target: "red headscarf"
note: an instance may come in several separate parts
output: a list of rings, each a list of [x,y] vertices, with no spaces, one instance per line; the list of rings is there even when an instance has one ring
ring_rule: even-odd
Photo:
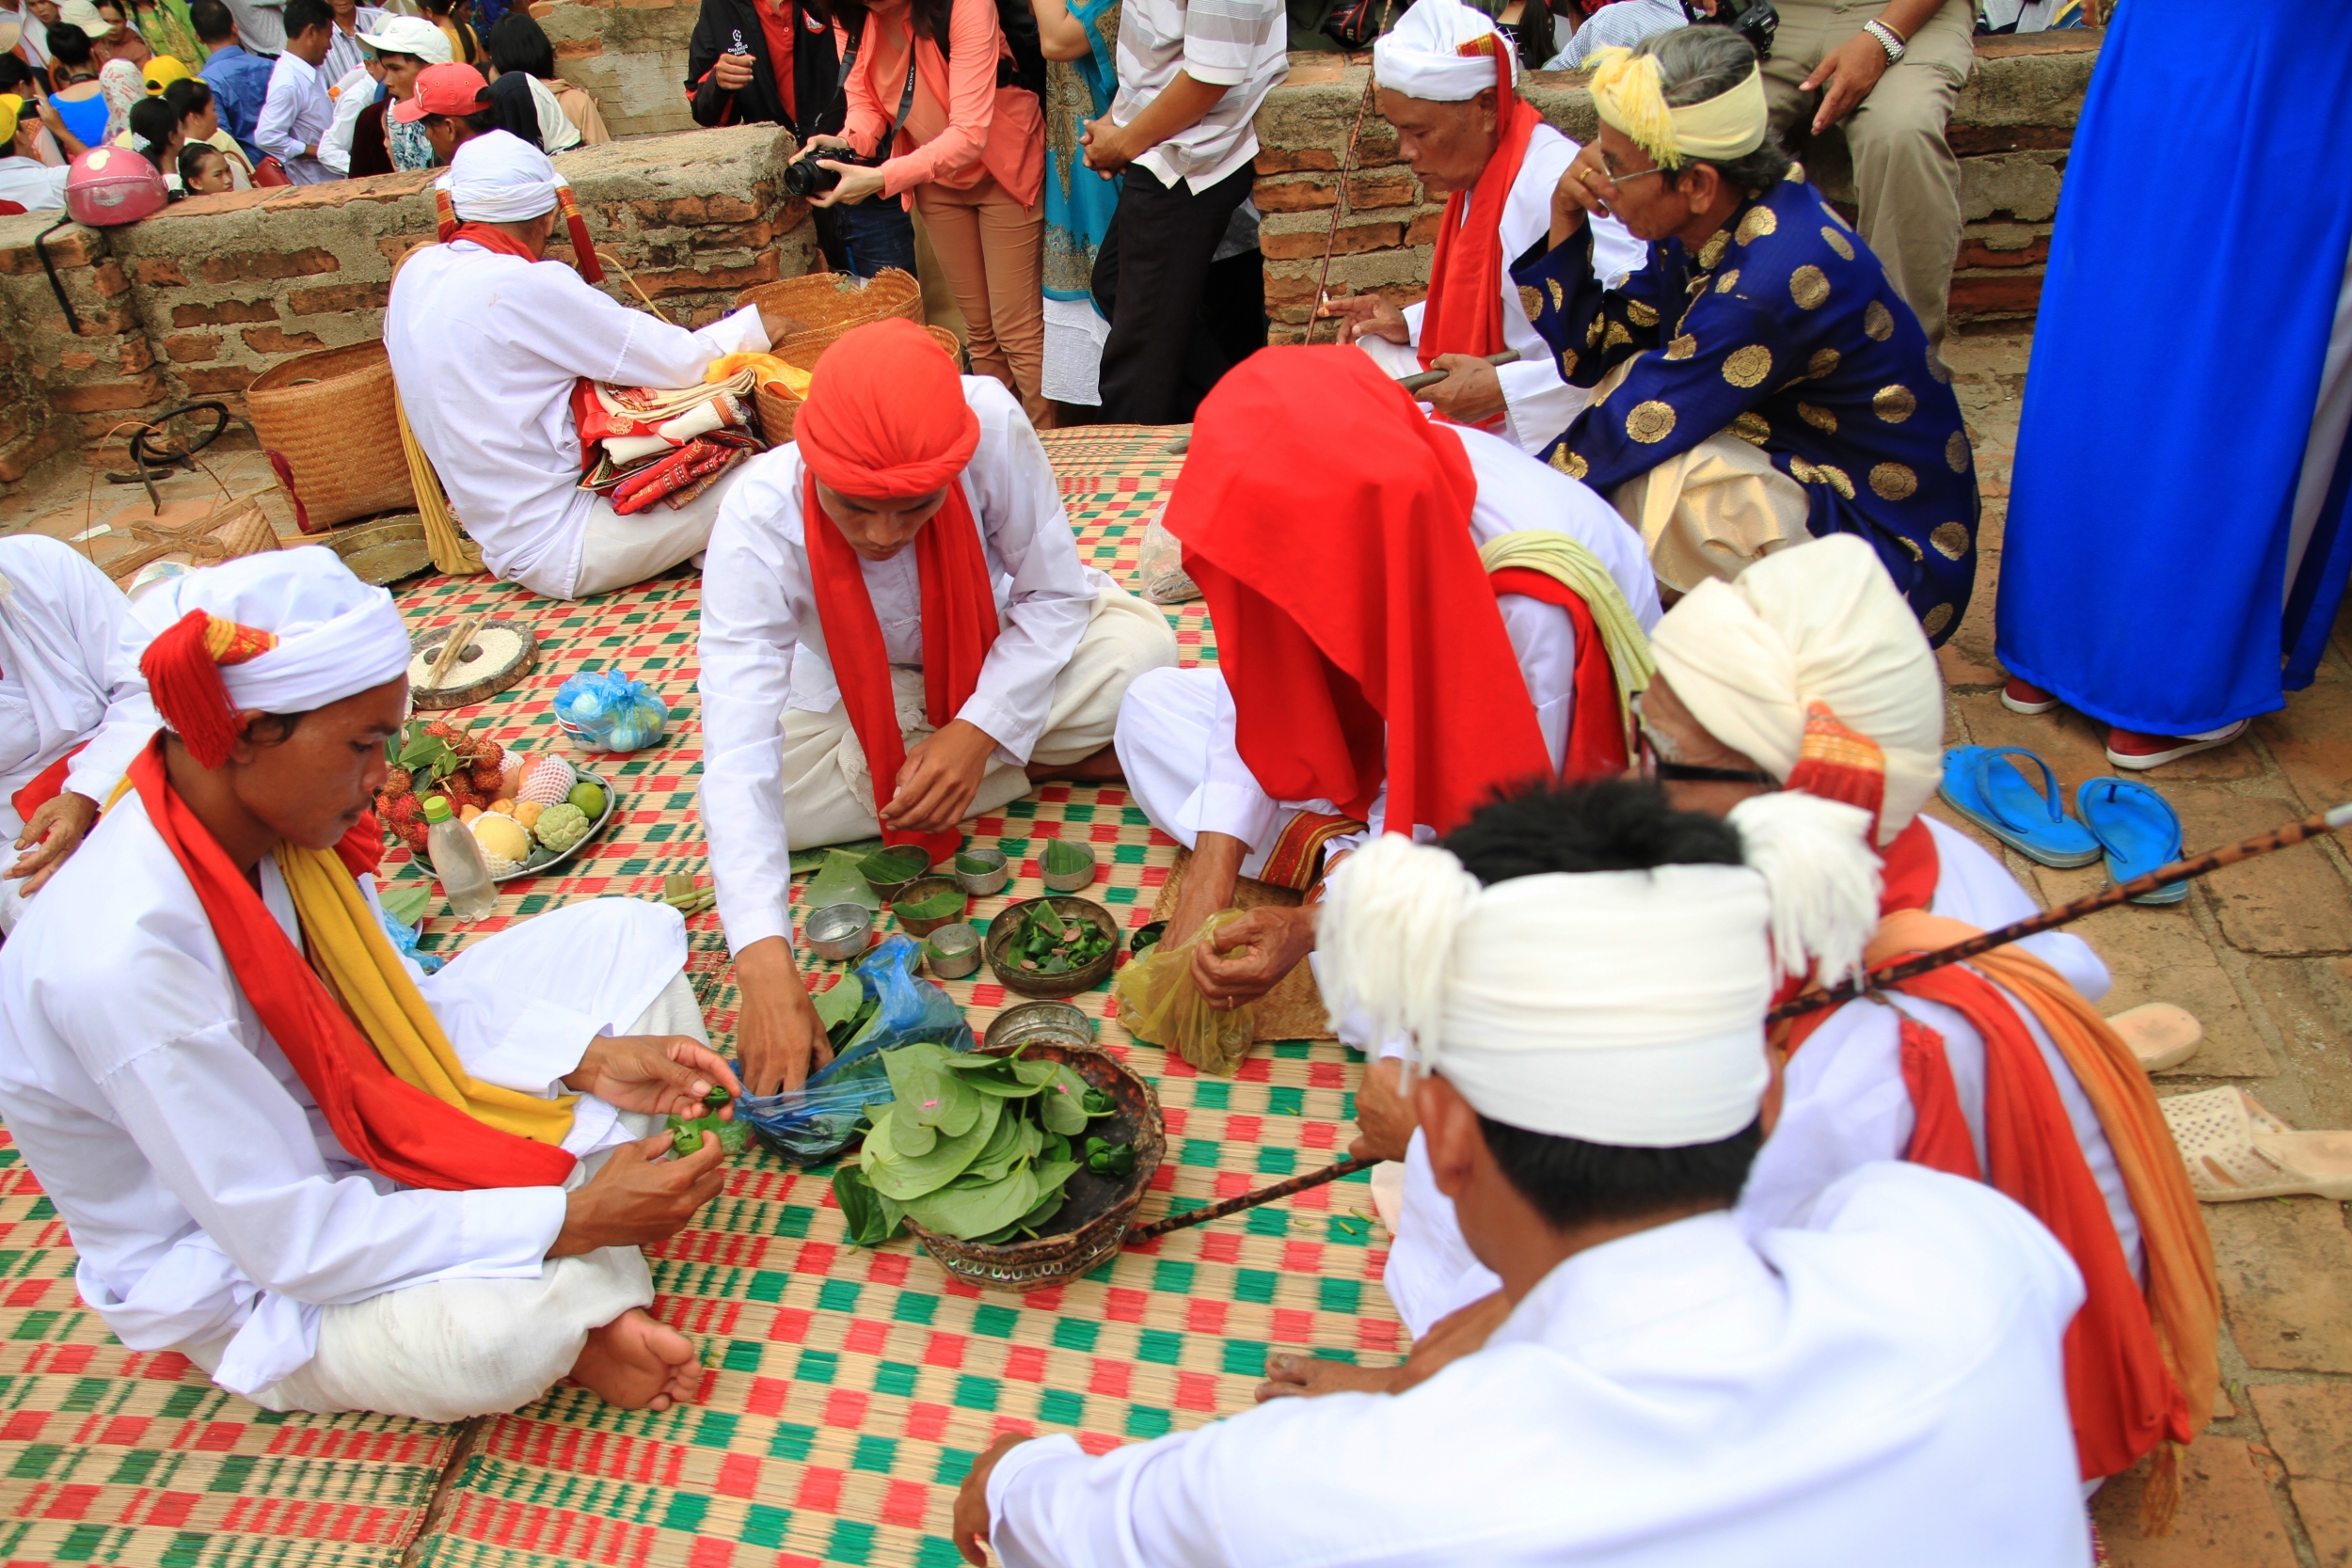
[[[1498,76],[1497,147],[1473,188],[1450,194],[1439,223],[1419,342],[1420,362],[1426,371],[1442,353],[1491,356],[1503,350],[1501,222],[1539,115],[1513,90],[1506,39],[1490,33],[1481,41],[1494,50]]]
[[[1000,625],[981,536],[959,479],[978,443],[979,427],[953,362],[922,327],[893,318],[848,332],[824,353],[795,424],[795,441],[804,464],[803,531],[820,624],[845,708],[868,761],[878,812],[893,797],[905,757],[884,642],[856,552],[818,501],[818,483],[859,499],[904,499],[946,489],[946,503],[916,535],[927,716],[935,728],[950,721],[972,695]],[[961,845],[954,830],[926,836],[885,827],[886,841],[921,843],[938,859]]]
[[[1469,528],[1476,483],[1459,437],[1423,419],[1409,399],[1361,353],[1287,346],[1262,351],[1227,374],[1200,406],[1190,452],[1165,515],[1217,628],[1218,667],[1236,703],[1238,751],[1262,786],[1279,800],[1327,799],[1360,820],[1387,780],[1386,824],[1399,833],[1423,823],[1443,833],[1460,823],[1495,787],[1552,773],[1535,712]]]

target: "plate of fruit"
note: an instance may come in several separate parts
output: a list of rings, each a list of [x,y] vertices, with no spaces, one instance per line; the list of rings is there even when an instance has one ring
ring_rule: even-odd
[[[568,860],[604,830],[617,806],[616,792],[606,779],[553,752],[523,753],[438,721],[410,724],[393,743],[392,765],[375,803],[386,832],[422,858],[428,837],[421,806],[425,796],[443,795],[473,833],[494,881],[538,875]]]

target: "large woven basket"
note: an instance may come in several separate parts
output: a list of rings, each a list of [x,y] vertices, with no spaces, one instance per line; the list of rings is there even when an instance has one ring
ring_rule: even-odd
[[[771,351],[792,363],[807,367],[835,339],[854,327],[894,316],[922,324],[925,319],[919,284],[913,274],[887,268],[868,280],[836,273],[816,273],[755,286],[738,293],[737,307],[754,306],[781,312],[794,323],[783,336],[771,339]]]
[[[270,368],[246,392],[248,417],[262,446],[285,459],[305,532],[317,533],[357,518],[393,510],[416,510],[417,504],[395,416],[394,381],[386,348],[379,340],[298,356]]]
[[[908,1227],[924,1249],[954,1277],[984,1289],[1025,1291],[1073,1282],[1116,1255],[1167,1148],[1164,1123],[1155,1094],[1148,1083],[1102,1049],[1041,1037],[1027,1039],[1024,1059],[1065,1062],[1113,1100],[1117,1108],[1107,1132],[1089,1128],[1096,1135],[1133,1143],[1136,1158],[1129,1175],[1114,1179],[1083,1168],[1071,1177],[1065,1190],[1067,1200],[1040,1237],[1009,1244],[986,1245],[932,1233],[908,1220]],[[1005,1054],[1023,1041],[980,1047],[982,1054]]]
[[[154,562],[170,558],[197,567],[281,548],[278,536],[259,504],[249,498],[225,505],[199,519],[179,525],[131,521],[127,525],[133,548],[107,561],[104,568],[118,585],[126,588],[142,569]]]
[[[792,441],[795,421],[802,402],[779,383],[760,387],[755,394],[755,406],[762,436],[772,446]],[[961,369],[965,362],[961,341],[947,328],[927,325],[926,329]],[[779,355],[788,362],[803,370],[813,370],[827,342],[812,353]]]

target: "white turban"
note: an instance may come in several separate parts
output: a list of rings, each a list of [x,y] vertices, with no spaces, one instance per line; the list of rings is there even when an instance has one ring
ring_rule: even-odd
[[[1823,704],[1839,722],[1873,741],[1884,756],[1885,779],[1878,838],[1883,847],[1908,824],[1938,785],[1945,729],[1944,689],[1934,655],[1916,619],[1868,545],[1853,535],[1836,534],[1765,557],[1731,581],[1705,580],[1661,618],[1651,637],[1659,670],[1692,715],[1710,734],[1784,781],[1798,763],[1809,704]]]
[[[1529,875],[1483,887],[1448,850],[1390,834],[1345,860],[1333,875],[1317,938],[1322,985],[1330,1008],[1365,1017],[1382,1037],[1406,1037],[1422,1068],[1439,1070],[1483,1116],[1527,1131],[1617,1147],[1670,1148],[1722,1141],[1756,1120],[1769,1077],[1763,1022],[1778,973],[1774,954],[1822,953],[1825,982],[1850,972],[1877,919],[1878,865],[1861,843],[1862,813],[1854,807],[1793,793],[1743,801],[1729,818],[1741,833],[1747,865],[1668,864],[1648,870]]]
[[[1373,53],[1376,85],[1419,100],[1463,103],[1498,85],[1496,55],[1502,55],[1512,82],[1516,85],[1517,62],[1512,46],[1487,16],[1458,0],[1415,0],[1391,31],[1376,40]]]
[[[453,211],[459,220],[493,223],[528,221],[555,210],[559,203],[558,192],[568,184],[545,154],[508,132],[495,130],[470,138],[455,151],[447,173],[437,182],[437,187],[449,195]]]
[[[134,604],[150,641],[194,611],[275,637],[275,645],[247,660],[219,664],[219,677],[234,710],[282,714],[306,712],[405,675],[412,656],[409,637],[389,592],[359,580],[334,552],[322,546],[305,546],[244,557],[158,583]]]

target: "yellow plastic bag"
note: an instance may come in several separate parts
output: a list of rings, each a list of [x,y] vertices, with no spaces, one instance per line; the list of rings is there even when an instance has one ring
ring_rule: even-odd
[[[1200,1071],[1222,1079],[1233,1076],[1255,1038],[1253,1008],[1247,1005],[1230,1011],[1216,1009],[1204,999],[1191,974],[1192,949],[1217,928],[1240,917],[1242,911],[1225,910],[1210,916],[1191,938],[1179,944],[1163,943],[1121,968],[1114,987],[1121,1022],[1133,1037],[1172,1051]]]

